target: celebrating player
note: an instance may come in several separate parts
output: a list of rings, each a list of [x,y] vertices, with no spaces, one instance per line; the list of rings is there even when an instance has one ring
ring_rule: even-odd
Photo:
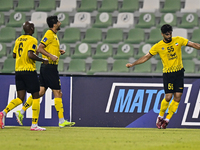
[[[161,27],[161,33],[164,39],[160,41],[154,45],[152,47],[148,53],[131,64],[131,63],[126,64],[126,67],[132,67],[139,64],[143,63],[150,59],[153,56],[157,54],[160,56],[163,64],[163,78],[165,94],[165,98],[162,100],[161,105],[159,116],[157,117],[156,124],[157,128],[160,129],[162,128],[165,129],[174,113],[175,113],[178,107],[183,92],[184,84],[184,70],[182,62],[181,46],[187,46],[192,47],[196,49],[200,49],[200,44],[191,42],[189,40],[179,36],[175,37],[172,37],[172,28],[173,27],[168,24],[166,24]],[[164,114],[168,107],[168,112],[166,117],[164,120]],[[169,103],[172,98],[173,95],[174,97],[170,105],[169,104]]]

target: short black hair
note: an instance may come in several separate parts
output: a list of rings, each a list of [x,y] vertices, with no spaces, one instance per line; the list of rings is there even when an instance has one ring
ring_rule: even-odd
[[[161,28],[161,32],[164,34],[168,32],[173,31],[172,26],[168,24],[164,24]]]
[[[46,21],[49,27],[49,28],[53,28],[53,25],[57,23],[58,21],[58,17],[56,16],[50,16],[48,17],[47,17]]]

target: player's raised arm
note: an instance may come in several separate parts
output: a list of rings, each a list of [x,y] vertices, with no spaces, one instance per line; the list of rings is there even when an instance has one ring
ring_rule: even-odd
[[[143,56],[137,60],[133,63],[127,63],[126,66],[128,68],[132,67],[136,65],[141,64],[145,62],[151,58],[153,56],[149,53],[147,53],[147,54]]]

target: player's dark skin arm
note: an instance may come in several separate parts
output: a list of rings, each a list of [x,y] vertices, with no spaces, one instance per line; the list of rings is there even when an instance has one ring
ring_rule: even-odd
[[[29,58],[33,59],[34,60],[43,62],[44,64],[48,64],[48,60],[47,59],[43,59],[43,58],[37,56],[33,51],[29,50],[28,53]]]

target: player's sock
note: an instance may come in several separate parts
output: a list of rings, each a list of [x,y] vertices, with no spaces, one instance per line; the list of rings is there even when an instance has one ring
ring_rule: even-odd
[[[163,117],[165,113],[165,112],[167,109],[169,105],[169,102],[166,101],[165,98],[164,98],[161,103],[161,106],[159,116]]]
[[[58,114],[58,118],[61,119],[59,118],[64,118],[64,114],[63,116],[64,111],[63,107],[62,98],[54,98],[55,106],[55,108]]]
[[[29,97],[23,106],[21,112],[21,114],[24,114],[27,109],[32,106],[33,100],[32,96],[29,96]]]
[[[65,123],[63,122],[65,121],[64,118],[59,118],[59,124]]]
[[[14,99],[8,104],[4,110],[4,111],[7,115],[8,112],[22,103],[22,100],[19,98],[15,98],[17,99]]]
[[[178,108],[179,103],[173,100],[172,101],[169,107],[169,108],[166,118],[166,119],[170,120],[171,118]]]
[[[38,122],[39,115],[40,109],[40,98],[36,99],[33,99],[32,110],[33,114],[32,112],[32,125],[35,124],[39,123]]]

